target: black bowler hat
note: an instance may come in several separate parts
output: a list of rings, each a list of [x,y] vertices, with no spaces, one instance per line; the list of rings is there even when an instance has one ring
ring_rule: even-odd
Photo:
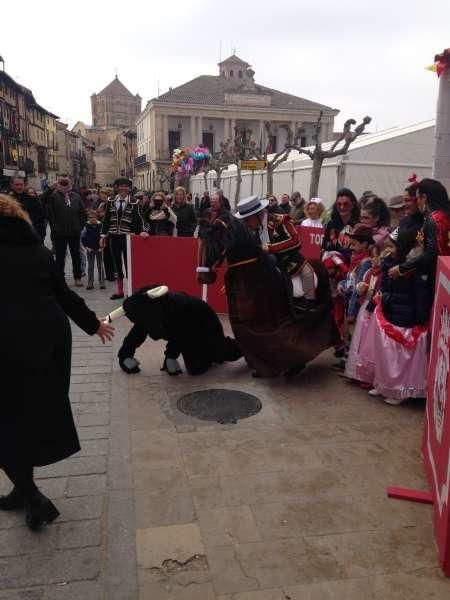
[[[118,186],[125,185],[129,187],[130,188],[132,188],[132,181],[125,177],[119,177],[121,178],[117,178],[114,182],[114,186]]]

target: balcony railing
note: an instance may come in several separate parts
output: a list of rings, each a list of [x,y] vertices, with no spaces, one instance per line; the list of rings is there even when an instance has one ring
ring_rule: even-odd
[[[136,167],[145,166],[149,164],[146,154],[138,156],[134,160],[134,166]]]

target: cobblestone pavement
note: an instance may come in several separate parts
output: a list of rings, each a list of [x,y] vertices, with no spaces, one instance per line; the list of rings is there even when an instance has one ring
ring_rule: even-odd
[[[148,341],[137,354],[143,366],[140,375],[127,376],[118,369],[114,354],[129,324],[125,318],[118,322],[115,345],[102,346],[96,337],[90,338],[75,328],[71,397],[82,445],[80,455],[38,471],[39,484],[61,509],[61,518],[38,535],[24,528],[22,514],[0,514],[0,600],[400,600],[447,599],[450,594],[450,582],[441,576],[432,532],[431,507],[386,499],[385,490],[389,483],[426,489],[420,456],[423,407],[419,402],[393,408],[348,384],[331,371],[332,356],[324,355],[293,381],[252,379],[243,361],[214,368],[206,376],[195,378],[184,374],[173,379],[160,372],[163,344]],[[260,397],[263,411],[232,426],[196,420],[177,411],[176,401],[184,393],[214,387],[242,390]],[[115,306],[107,292],[81,290],[91,307],[101,316]],[[5,478],[1,478],[0,494],[9,488]]]

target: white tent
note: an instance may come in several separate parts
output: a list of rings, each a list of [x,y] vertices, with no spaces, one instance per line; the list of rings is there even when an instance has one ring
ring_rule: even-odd
[[[346,155],[324,161],[321,173],[319,188],[319,195],[328,207],[334,201],[337,189],[348,186],[359,198],[365,190],[371,190],[386,199],[402,192],[408,183],[408,177],[414,170],[419,178],[431,176],[434,141],[434,121],[428,121],[406,127],[390,129],[361,136],[350,147]],[[309,157],[293,151],[288,160],[281,164],[274,173],[274,192],[277,196],[298,190],[306,197],[309,190],[312,162]],[[252,172],[242,171],[241,198],[254,194],[266,195],[266,179],[265,172],[259,171]],[[231,165],[222,175],[221,187],[228,198],[234,200],[236,185],[236,165]],[[205,182],[202,174],[191,178],[190,186],[191,192],[202,194],[205,188]],[[213,191],[214,176],[211,172],[207,179],[208,190]],[[332,146],[333,141],[323,144],[324,148]]]

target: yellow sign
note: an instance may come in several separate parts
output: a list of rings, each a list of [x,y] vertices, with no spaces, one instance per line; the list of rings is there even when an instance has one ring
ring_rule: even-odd
[[[242,170],[263,170],[265,169],[267,165],[267,161],[263,160],[259,160],[253,159],[251,160],[242,160],[240,161],[240,165]]]

